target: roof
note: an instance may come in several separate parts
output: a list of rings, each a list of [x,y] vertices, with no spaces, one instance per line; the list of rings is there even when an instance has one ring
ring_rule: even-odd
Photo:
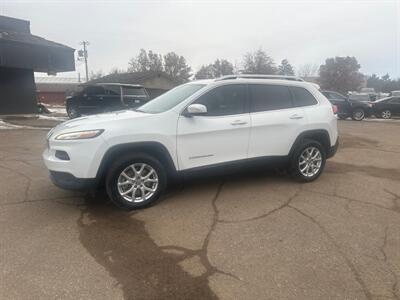
[[[47,77],[35,77],[35,83],[38,84],[79,84],[82,82],[79,82],[77,78],[71,77],[62,77],[51,76]]]
[[[44,72],[50,74],[54,74],[58,72],[75,71],[75,66],[74,49],[65,45],[51,41],[41,37],[31,34],[29,21],[2,16],[0,16],[0,67],[29,69],[38,72]]]
[[[65,45],[51,41],[45,39],[38,36],[27,33],[11,31],[2,29],[0,27],[0,41],[8,41],[27,44],[31,44],[49,47],[58,47],[66,49],[71,49],[69,50],[74,51],[74,49]]]
[[[75,78],[57,77],[51,76],[53,77],[35,77],[36,89],[39,92],[64,92],[74,90],[76,90],[81,83]]]
[[[136,72],[116,73],[110,74],[94,80],[89,81],[88,83],[122,83],[129,84],[136,83],[140,84],[144,82],[149,79],[156,77],[163,77],[168,79],[173,82],[175,82],[175,80],[173,79],[167,74],[163,72],[147,71],[143,71],[145,72]]]
[[[94,85],[105,86],[114,86],[131,87],[136,87],[140,88],[144,86],[137,84],[129,84],[113,83],[94,83]],[[89,83],[85,84],[83,85],[92,85]]]
[[[238,74],[236,75],[226,75],[219,78],[215,79],[216,81],[219,80],[238,79],[248,78],[251,79],[280,79],[296,81],[305,81],[299,77],[295,76],[285,75],[276,75],[256,74]]]

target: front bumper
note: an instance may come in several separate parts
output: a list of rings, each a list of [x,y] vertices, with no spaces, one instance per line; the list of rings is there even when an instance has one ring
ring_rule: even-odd
[[[328,159],[334,156],[336,153],[338,149],[339,145],[339,137],[336,141],[335,145],[331,147],[330,148],[327,153],[326,156],[327,160]]]
[[[97,186],[97,179],[77,178],[70,173],[50,171],[50,179],[52,180],[53,184],[57,186],[58,187],[69,190],[74,190],[85,191],[94,190]]]

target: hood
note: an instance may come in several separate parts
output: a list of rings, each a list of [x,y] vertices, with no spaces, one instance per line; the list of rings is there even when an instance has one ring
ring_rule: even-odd
[[[97,129],[101,129],[107,126],[110,122],[117,122],[123,120],[135,118],[145,117],[150,115],[146,113],[129,110],[121,110],[123,111],[118,111],[82,117],[67,121],[60,124],[54,130],[58,132],[64,130],[72,131],[71,129],[78,127],[83,127],[76,130]]]

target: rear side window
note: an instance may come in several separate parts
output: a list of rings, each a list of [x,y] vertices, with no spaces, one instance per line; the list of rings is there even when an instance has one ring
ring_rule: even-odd
[[[318,103],[317,101],[311,93],[305,89],[300,87],[290,87],[291,92],[292,90],[293,96],[293,103],[295,107],[299,107],[308,106],[314,105]]]
[[[246,85],[235,84],[233,85],[228,85],[222,86],[215,88],[209,92],[201,96],[195,103],[202,104],[207,107],[207,116],[219,116],[241,114],[246,112],[246,102],[247,96]]]
[[[289,90],[287,86],[271,85],[254,84],[249,86],[249,88],[252,102],[251,107],[251,112],[256,112],[276,110],[290,108],[292,107],[292,102],[291,95]]]
[[[124,95],[135,96],[147,96],[145,89],[140,87],[123,87],[123,89]]]

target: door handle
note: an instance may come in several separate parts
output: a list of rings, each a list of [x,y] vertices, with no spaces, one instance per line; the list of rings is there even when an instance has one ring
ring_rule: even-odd
[[[231,121],[231,125],[235,125],[233,126],[240,125],[244,125],[248,123],[245,121],[240,120],[236,120],[232,122]]]
[[[303,116],[298,114],[294,114],[290,116],[290,119],[302,119],[303,117]]]

